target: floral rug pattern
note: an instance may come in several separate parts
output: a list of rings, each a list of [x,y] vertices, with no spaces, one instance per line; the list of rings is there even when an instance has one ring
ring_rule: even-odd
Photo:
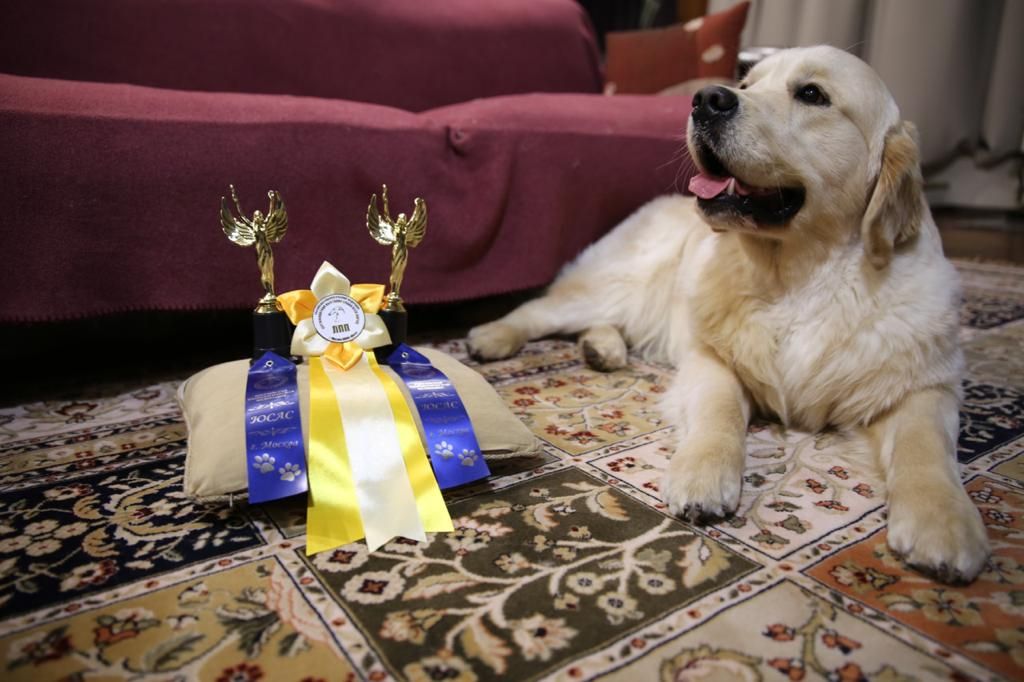
[[[864,443],[830,432],[810,435],[760,421],[750,427],[742,500],[737,515],[710,527],[695,527],[666,515],[657,487],[672,446],[672,429],[662,421],[656,404],[672,370],[633,358],[629,367],[609,375],[590,371],[572,341],[538,341],[507,361],[474,365],[457,339],[437,346],[476,367],[544,444],[534,457],[495,463],[491,479],[447,494],[456,532],[432,535],[422,544],[396,539],[371,555],[361,542],[306,558],[302,500],[252,507],[199,506],[180,494],[186,435],[170,382],[104,398],[32,403],[0,411],[0,653],[3,679],[307,680],[678,679],[798,680],[1021,679],[1024,675],[1024,355],[1024,269],[980,263],[958,263],[966,285],[962,337],[968,368],[959,448],[964,480],[988,527],[994,554],[980,579],[969,586],[940,585],[906,569],[885,547],[884,487]]]

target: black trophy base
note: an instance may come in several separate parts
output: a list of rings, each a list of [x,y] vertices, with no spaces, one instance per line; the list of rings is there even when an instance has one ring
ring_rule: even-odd
[[[374,351],[377,361],[383,364],[397,346],[405,342],[407,335],[408,312],[404,310],[380,310],[378,313],[384,322],[388,330],[392,343],[389,345],[376,348]]]
[[[284,311],[277,311],[268,313],[252,312],[253,328],[253,350],[252,361],[254,362],[267,352],[271,351],[285,358],[289,357],[293,329],[290,321]]]

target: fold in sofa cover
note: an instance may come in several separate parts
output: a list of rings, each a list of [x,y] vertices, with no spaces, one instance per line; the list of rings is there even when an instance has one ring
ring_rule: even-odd
[[[391,254],[369,237],[364,220],[369,197],[388,183],[392,213],[411,211],[414,195],[427,200],[429,219],[426,240],[411,254],[402,294],[410,303],[462,300],[548,284],[563,264],[650,198],[686,187],[689,168],[681,140],[690,104],[680,98],[526,95],[479,100],[417,114],[375,105],[300,97],[200,93],[0,75],[0,195],[3,205],[0,251],[8,256],[0,278],[0,321],[63,319],[130,310],[226,309],[252,307],[261,294],[254,252],[230,244],[217,221],[220,198],[235,183],[246,212],[267,208],[266,190],[280,190],[288,209],[291,228],[275,250],[278,291],[307,287],[321,260],[328,259],[355,281],[387,282]]]
[[[176,0],[5,0],[0,32],[0,72],[61,79],[127,83],[177,89],[314,96],[376,103],[417,111],[479,97],[530,92],[600,92],[602,85],[599,54],[587,16],[573,0]]]

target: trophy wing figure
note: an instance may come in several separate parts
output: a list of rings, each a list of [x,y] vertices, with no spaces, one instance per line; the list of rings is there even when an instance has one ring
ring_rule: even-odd
[[[288,227],[288,221],[286,209],[283,200],[278,192],[272,190],[267,193],[270,200],[268,211],[264,224],[264,230],[268,242],[272,244],[280,242],[284,237]]]
[[[395,243],[395,225],[387,214],[386,194],[384,195],[385,207],[385,215],[381,215],[377,206],[377,197],[375,193],[371,198],[367,213],[367,225],[370,235],[379,243],[383,245],[391,245]]]
[[[280,242],[287,231],[288,221],[284,203],[278,192],[272,190],[267,193],[270,201],[266,217],[259,210],[255,211],[251,218],[246,218],[235,189],[233,185],[229,185],[232,199],[238,216],[233,215],[225,196],[221,199],[220,219],[222,228],[226,236],[234,243],[241,246],[255,246],[262,284],[265,294],[258,304],[256,313],[272,313],[280,310],[274,291],[274,259],[271,244]]]
[[[425,201],[420,198],[416,198],[414,211],[407,225],[405,241],[406,245],[410,248],[416,247],[422,240],[426,232],[427,216],[427,210]]]
[[[256,232],[253,225],[243,216],[239,218],[233,216],[227,202],[226,198],[222,197],[220,215],[221,226],[225,234],[230,241],[240,246],[250,246],[256,242]]]

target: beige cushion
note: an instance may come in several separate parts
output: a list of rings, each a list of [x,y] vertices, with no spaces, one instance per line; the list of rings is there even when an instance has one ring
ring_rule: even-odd
[[[199,501],[216,501],[247,497],[247,473],[245,463],[244,398],[249,360],[240,360],[212,366],[198,373],[181,384],[177,396],[188,428],[188,445],[183,488],[187,496]],[[541,449],[538,440],[511,412],[495,391],[480,374],[440,351],[417,347],[432,363],[450,379],[465,404],[485,459],[499,459],[528,455]],[[304,440],[308,449],[308,363],[298,364],[298,381]],[[411,406],[408,389],[386,366],[385,371],[391,374]],[[423,438],[423,428],[414,408],[412,413]]]

